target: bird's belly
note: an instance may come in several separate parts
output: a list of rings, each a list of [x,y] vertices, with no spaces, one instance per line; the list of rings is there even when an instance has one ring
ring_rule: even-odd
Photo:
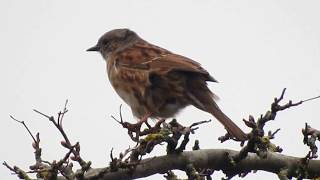
[[[134,106],[138,105],[138,101],[136,97],[135,98],[134,94],[129,91],[129,90],[121,88],[114,87],[114,88],[117,93],[128,105],[132,107],[133,106]]]
[[[179,113],[179,111],[183,109],[186,105],[174,104],[167,104],[163,106],[159,109],[159,110],[155,116],[163,118],[168,118],[173,117]]]
[[[141,118],[148,112],[146,107],[142,101],[141,96],[139,96],[140,92],[137,92],[137,90],[124,82],[120,83],[122,84],[113,83],[112,81],[112,85],[116,92],[125,102],[127,104],[131,107],[132,112],[135,117]]]

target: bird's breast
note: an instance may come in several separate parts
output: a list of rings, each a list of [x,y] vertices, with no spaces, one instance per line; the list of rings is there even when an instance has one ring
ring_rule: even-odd
[[[117,66],[115,62],[114,64],[107,64],[107,68],[108,76],[109,80],[117,94],[131,107],[133,114],[137,117],[141,117],[146,113],[147,109],[145,105],[144,95],[146,86],[147,86],[148,82],[147,78],[145,73],[139,73],[139,71],[135,71]]]

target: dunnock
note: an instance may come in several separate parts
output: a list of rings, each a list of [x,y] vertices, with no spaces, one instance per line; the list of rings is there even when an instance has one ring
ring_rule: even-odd
[[[128,29],[115,29],[106,33],[100,38],[95,46],[88,49],[87,51],[96,51],[100,52],[106,62],[108,75],[110,81],[115,90],[122,99],[130,106],[134,116],[138,117],[142,121],[146,121],[149,117],[154,118],[167,118],[172,117],[182,109],[188,105],[192,105],[211,114],[222,123],[230,135],[238,140],[242,141],[247,139],[246,134],[229,118],[221,111],[215,101],[215,95],[211,92],[207,86],[206,81],[217,82],[211,75],[196,62],[186,57],[171,52],[165,49],[149,43],[141,38],[134,32]]]

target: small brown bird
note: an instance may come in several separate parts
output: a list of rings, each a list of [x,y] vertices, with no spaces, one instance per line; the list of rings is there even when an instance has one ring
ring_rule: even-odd
[[[109,80],[117,93],[131,108],[133,115],[145,122],[149,117],[154,118],[167,118],[172,117],[182,109],[188,105],[192,105],[211,114],[222,123],[230,135],[240,141],[246,140],[246,134],[229,118],[220,110],[215,101],[215,95],[208,89],[206,81],[217,82],[211,75],[196,62],[186,57],[171,52],[165,49],[149,43],[141,38],[134,32],[128,29],[115,29],[106,33],[100,38],[95,46],[88,49],[87,51],[99,51],[106,61]]]

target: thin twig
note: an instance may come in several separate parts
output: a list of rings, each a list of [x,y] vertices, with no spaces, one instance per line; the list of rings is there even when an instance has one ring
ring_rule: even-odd
[[[15,173],[16,173],[14,168],[9,165],[5,160],[2,164],[5,166],[11,171]]]
[[[66,143],[71,145],[70,141],[67,136],[62,127],[63,126],[60,126],[57,122],[57,120],[56,122],[53,116],[51,116],[47,115],[35,109],[34,110],[34,111],[44,116],[45,117],[47,117],[55,126],[59,131],[63,137],[65,139]]]
[[[283,99],[286,89],[287,88],[284,88],[279,98],[275,98],[275,103],[277,103],[277,104]]]
[[[123,120],[122,113],[122,104],[120,104],[119,109],[119,113],[121,121]]]
[[[270,137],[274,138],[275,134],[279,132],[281,129],[279,127],[277,130],[272,133],[270,133]]]
[[[15,118],[11,115],[10,114],[10,118],[17,122],[22,124],[28,132],[30,136],[31,136],[34,142],[37,143],[37,141],[33,135],[30,130],[27,126],[24,121],[20,121]]]
[[[16,166],[11,167],[11,166],[4,161],[3,164],[5,167],[6,167],[15,174],[17,174],[17,176],[21,179],[30,180],[30,178],[27,174],[27,172],[23,171],[23,170]]]
[[[49,119],[59,131],[63,137],[65,141],[65,143],[64,147],[68,148],[69,149],[71,148],[73,154],[74,154],[74,158],[72,158],[72,160],[77,161],[84,170],[85,168],[85,171],[90,168],[90,166],[91,162],[85,162],[80,156],[80,146],[77,142],[77,144],[76,148],[72,148],[73,147],[70,140],[69,139],[62,126],[62,121],[64,114],[68,112],[67,107],[66,108],[68,101],[67,99],[64,107],[63,112],[58,113],[59,120],[56,121],[54,117],[52,116],[47,115],[35,109],[33,110],[36,112],[45,117]],[[60,113],[60,117],[59,115]]]
[[[60,116],[58,118],[58,126],[59,124],[62,128],[62,123],[64,116],[68,111],[67,109],[68,99],[67,99],[64,106],[62,114],[60,111],[59,114]]]
[[[301,101],[304,102],[305,102],[313,100],[320,98],[320,94],[319,96],[314,97],[307,99]]]
[[[49,121],[52,117],[53,116],[49,116],[35,109],[32,110],[39,114],[49,119]]]

